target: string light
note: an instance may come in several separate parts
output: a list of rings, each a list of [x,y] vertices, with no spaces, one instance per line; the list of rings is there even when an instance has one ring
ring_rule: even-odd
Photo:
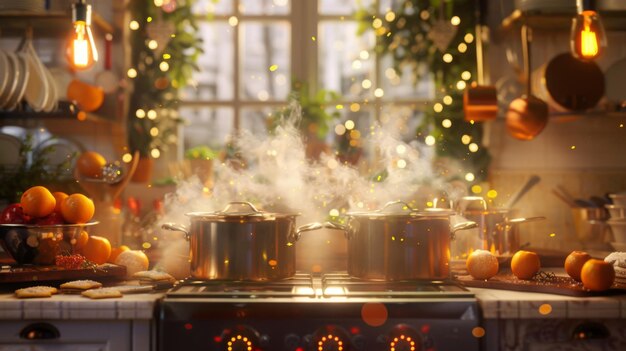
[[[447,105],[451,105],[453,101],[452,97],[448,95],[447,95],[442,99],[444,104]]]
[[[228,22],[230,26],[234,27],[238,25],[238,18],[235,16],[231,16],[230,18],[229,16]]]
[[[467,135],[463,135],[461,138],[461,142],[465,145],[468,145],[471,141],[471,136]]]
[[[468,147],[471,152],[477,152],[479,148],[477,144],[475,143],[470,143]]]
[[[136,117],[141,119],[145,117],[146,115],[145,111],[143,109],[140,109],[136,110],[136,114],[135,112]]]
[[[440,103],[435,103],[433,106],[433,110],[438,113],[442,112],[443,108],[443,105]]]
[[[161,154],[159,150],[155,148],[151,150],[151,156],[156,159],[160,157]]]
[[[344,124],[346,129],[349,130],[351,130],[355,128],[355,124],[354,121],[351,120],[347,120]]]
[[[456,87],[459,90],[464,90],[466,87],[466,82],[461,80],[457,82]]]
[[[150,40],[148,43],[148,47],[152,50],[154,50],[158,48],[158,42],[155,40]]]
[[[461,21],[460,17],[456,16],[453,16],[450,21],[452,25],[457,26],[461,23]]]
[[[396,16],[394,12],[390,11],[385,14],[385,19],[387,22],[391,22],[395,20]]]
[[[467,44],[463,43],[460,43],[457,48],[460,53],[464,53],[466,52],[468,47],[467,48]]]
[[[138,22],[134,20],[129,23],[129,28],[132,30],[138,30],[140,26]]]
[[[470,42],[471,44],[474,40],[474,38],[473,34],[469,33],[467,33],[464,37],[464,41],[469,44]]]
[[[383,23],[381,19],[377,18],[373,20],[372,24],[373,28],[377,29],[381,28]]]
[[[359,56],[362,60],[366,60],[368,59],[370,55],[368,51],[367,50],[363,50],[361,51],[360,52]]]
[[[130,78],[135,78],[137,75],[137,71],[133,68],[129,68],[127,72],[127,76]]]
[[[159,69],[163,72],[165,72],[169,70],[169,65],[166,61],[162,61],[159,65]]]
[[[153,120],[157,118],[157,112],[154,110],[152,109],[147,112],[147,117],[151,120]]]
[[[447,63],[451,63],[453,60],[453,56],[451,54],[447,53],[443,55],[443,61]]]
[[[368,79],[364,79],[361,84],[364,89],[368,89],[371,88],[372,84],[372,82]]]
[[[380,98],[384,96],[384,90],[382,88],[378,88],[376,89],[375,89],[374,93],[375,97],[376,97]]]
[[[433,146],[435,144],[436,140],[434,136],[428,135],[425,139],[425,144],[429,146]]]
[[[465,176],[465,180],[469,182],[471,182],[475,180],[475,177],[473,173],[467,173]]]
[[[450,128],[452,125],[452,121],[449,119],[444,119],[442,122],[442,126],[445,128]]]
[[[461,77],[463,80],[467,80],[471,79],[471,72],[467,71],[465,71],[461,73]]]
[[[360,109],[360,105],[357,103],[352,103],[350,106],[350,110],[353,112],[358,112]]]
[[[132,161],[132,155],[130,153],[126,153],[122,156],[122,160],[124,163],[128,163]]]

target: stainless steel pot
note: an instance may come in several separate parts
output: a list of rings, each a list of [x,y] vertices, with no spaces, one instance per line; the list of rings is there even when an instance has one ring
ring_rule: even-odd
[[[190,254],[191,274],[193,278],[204,280],[246,280],[257,281],[276,280],[290,277],[295,274],[295,268],[296,214],[271,213],[258,210],[250,202],[232,202],[221,212],[194,212],[185,214],[190,218],[191,225],[189,229],[181,225],[169,223],[162,225],[164,229],[184,232],[190,243]]]
[[[468,221],[450,227],[450,216],[454,214],[452,210],[436,209],[429,211],[415,211],[403,202],[389,202],[383,209],[371,212],[349,213],[347,226],[330,223],[316,223],[300,228],[296,234],[297,238],[302,232],[324,227],[343,230],[348,240],[348,274],[358,278],[370,280],[407,280],[412,279],[437,280],[449,278],[450,242],[456,231],[475,227],[476,223]]]
[[[545,217],[540,216],[524,218],[516,216],[515,210],[505,209],[491,209],[482,211],[471,210],[462,212],[462,216],[469,220],[476,222],[478,227],[478,236],[471,247],[466,247],[458,250],[453,250],[453,257],[469,253],[474,250],[478,249],[482,249],[491,251],[498,255],[511,255],[520,249],[525,245],[520,242],[520,233],[518,224],[526,223],[545,219]]]

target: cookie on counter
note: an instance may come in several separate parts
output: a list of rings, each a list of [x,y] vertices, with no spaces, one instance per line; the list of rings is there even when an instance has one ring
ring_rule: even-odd
[[[91,289],[96,289],[102,287],[102,283],[92,280],[74,280],[76,281],[71,281],[60,285],[61,292],[68,294],[78,294],[84,291]]]
[[[626,284],[626,252],[613,252],[605,257],[604,261],[613,264],[615,272],[615,283]]]
[[[122,297],[123,295],[120,291],[113,288],[100,288],[96,289],[90,289],[82,292],[81,295],[92,299],[116,298]]]
[[[58,292],[57,288],[46,286],[34,286],[32,287],[17,289],[14,294],[19,298],[33,298],[46,297],[50,297]]]
[[[142,271],[134,273],[132,277],[140,280],[154,282],[168,281],[172,282],[175,281],[175,278],[169,274],[165,272],[152,270],[148,271]]]

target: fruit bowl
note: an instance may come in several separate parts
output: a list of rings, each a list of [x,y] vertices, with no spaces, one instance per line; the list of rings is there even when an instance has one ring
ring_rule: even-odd
[[[65,224],[47,225],[25,224],[0,224],[0,243],[5,251],[19,264],[32,264],[49,265],[54,264],[56,256],[62,254],[73,254],[81,232],[98,223],[97,221],[81,224]]]

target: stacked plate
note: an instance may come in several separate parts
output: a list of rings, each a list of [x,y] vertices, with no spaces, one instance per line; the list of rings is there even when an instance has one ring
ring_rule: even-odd
[[[609,195],[614,204],[605,206],[609,212],[611,218],[606,222],[610,225],[612,232],[614,241],[610,243],[616,251],[626,251],[626,192],[614,194]]]
[[[54,79],[49,71],[41,62],[33,46],[31,38],[26,38],[20,45],[17,51],[13,52],[5,50],[0,50],[0,109],[10,111],[15,110],[22,100],[26,101],[31,108],[36,112],[52,112],[56,107],[59,95]]]

